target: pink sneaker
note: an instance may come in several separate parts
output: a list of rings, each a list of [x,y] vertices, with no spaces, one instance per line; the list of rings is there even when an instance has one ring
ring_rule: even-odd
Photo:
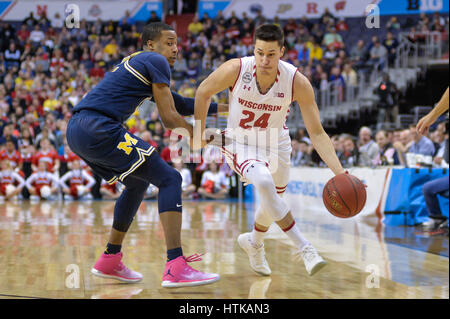
[[[133,283],[141,281],[143,276],[139,273],[131,270],[126,267],[121,261],[123,256],[122,252],[115,254],[104,254],[104,252],[91,270],[91,273],[97,276],[104,278],[115,279],[120,281],[129,283]]]
[[[186,258],[182,256],[168,262],[166,264],[162,281],[162,287],[170,288],[179,287],[183,287],[204,285],[212,283],[217,281],[221,278],[218,274],[208,273],[204,273],[196,270],[189,266],[187,262],[201,261],[200,255],[195,254]]]

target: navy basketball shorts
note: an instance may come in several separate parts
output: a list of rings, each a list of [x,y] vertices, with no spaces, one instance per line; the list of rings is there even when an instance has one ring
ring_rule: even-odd
[[[68,123],[66,136],[68,144],[72,151],[85,161],[89,166],[109,184],[119,181],[121,182],[147,160],[151,160],[150,156],[154,153],[155,156],[159,156],[153,147],[143,140],[127,131],[120,122],[95,111],[83,110],[74,114]]]

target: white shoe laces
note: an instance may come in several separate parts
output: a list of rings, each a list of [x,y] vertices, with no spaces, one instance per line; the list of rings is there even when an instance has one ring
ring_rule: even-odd
[[[250,245],[253,249],[255,253],[254,253],[253,257],[255,258],[256,264],[258,266],[264,266],[266,265],[265,252],[264,248],[264,244],[260,244],[262,245],[259,247],[255,247],[251,241],[249,239],[249,243]]]
[[[313,246],[309,245],[305,247],[304,248],[301,252],[302,259],[308,262],[310,262],[318,256],[318,254],[316,250]]]

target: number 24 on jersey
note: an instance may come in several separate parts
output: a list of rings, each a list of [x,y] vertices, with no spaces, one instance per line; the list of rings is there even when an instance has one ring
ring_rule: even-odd
[[[254,127],[267,128],[268,124],[268,121],[270,117],[270,113],[266,113],[262,114],[259,118],[255,120],[255,113],[251,111],[245,110],[241,112],[246,116],[246,117],[240,120],[239,125],[241,127],[245,129],[248,129]],[[253,126],[251,123],[254,121]]]

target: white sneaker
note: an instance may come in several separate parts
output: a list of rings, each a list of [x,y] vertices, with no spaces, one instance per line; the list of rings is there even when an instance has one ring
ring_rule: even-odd
[[[300,252],[301,258],[303,259],[306,269],[309,275],[311,276],[313,275],[323,268],[326,264],[326,263],[323,259],[318,253],[316,249],[310,244],[307,244]]]
[[[251,233],[245,233],[240,235],[239,235],[237,240],[239,245],[247,254],[249,258],[251,268],[257,273],[261,275],[267,276],[271,274],[271,270],[266,261],[264,247],[263,243],[260,248],[255,248],[251,241]]]
[[[435,220],[430,218],[430,219],[425,222],[421,224],[422,228],[422,230],[427,231],[431,231],[436,228],[436,224]]]

